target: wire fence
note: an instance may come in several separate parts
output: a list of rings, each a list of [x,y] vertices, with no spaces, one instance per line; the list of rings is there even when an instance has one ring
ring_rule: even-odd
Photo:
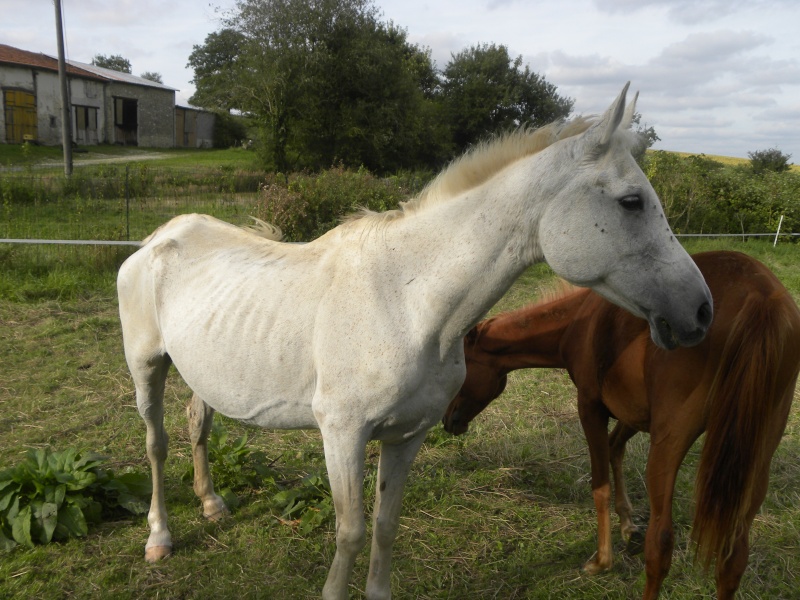
[[[265,180],[265,173],[248,173],[225,168],[182,169],[157,167],[149,163],[126,165],[109,165],[80,168],[68,179],[60,172],[27,171],[0,172],[0,267],[5,273],[48,272],[79,267],[97,272],[115,270],[124,259],[136,250],[142,240],[160,225],[180,214],[196,212],[210,214],[238,225],[248,224],[256,211],[260,190]]]
[[[235,223],[245,223],[255,211],[259,190],[264,181],[264,173],[247,173],[224,169],[183,170],[156,168],[145,164],[138,166],[115,166],[81,170],[68,179],[57,173],[20,172],[0,174],[0,196],[2,203],[0,214],[0,240],[6,243],[110,243],[119,244],[140,241],[160,225],[176,215],[193,212],[204,212]]]
[[[7,244],[45,246],[127,246],[133,249],[157,227],[177,215],[195,212],[209,214],[235,224],[248,224],[251,216],[258,213],[259,191],[267,179],[264,173],[239,171],[228,168],[194,169],[160,168],[147,163],[126,165],[110,165],[81,169],[68,179],[58,172],[46,173],[31,170],[0,173],[0,247]],[[684,233],[676,237],[734,237],[738,238],[763,237],[795,237],[798,233],[783,232],[741,233]]]

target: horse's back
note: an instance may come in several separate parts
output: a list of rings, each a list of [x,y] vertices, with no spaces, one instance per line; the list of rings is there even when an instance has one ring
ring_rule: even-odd
[[[304,270],[296,267],[309,253],[307,248],[277,243],[207,216],[188,215],[174,219],[159,229],[123,265],[117,278],[125,353],[132,370],[157,356],[168,356],[184,379],[207,403],[228,416],[255,423],[283,427],[314,426],[309,407],[313,386],[311,350],[319,289],[326,284],[312,264]],[[298,406],[299,411],[284,408],[290,404]]]

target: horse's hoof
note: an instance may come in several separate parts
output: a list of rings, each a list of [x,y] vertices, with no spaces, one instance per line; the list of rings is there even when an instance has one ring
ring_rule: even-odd
[[[596,557],[594,557],[585,563],[582,569],[585,574],[592,576],[597,575],[604,572],[609,570],[612,565],[604,566],[597,561]]]
[[[226,507],[224,507],[210,514],[204,513],[204,517],[208,520],[212,522],[218,522],[231,515],[230,510]]]
[[[172,550],[171,546],[154,546],[145,549],[145,560],[150,563],[156,563],[162,560],[167,557],[171,554]]]
[[[627,541],[625,551],[630,555],[636,555],[641,553],[644,551],[645,541],[645,537],[641,530],[637,529],[631,531]]]

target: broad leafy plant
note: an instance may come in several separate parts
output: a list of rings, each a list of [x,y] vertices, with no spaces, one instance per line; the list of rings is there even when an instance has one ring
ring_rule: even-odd
[[[310,532],[324,523],[333,516],[334,512],[329,482],[325,476],[316,473],[312,473],[303,478],[300,486],[283,490],[273,497],[273,504],[282,511],[281,518],[282,522],[293,525],[297,525],[299,532],[304,535]]]
[[[255,488],[272,479],[273,472],[264,452],[251,450],[248,446],[248,438],[247,433],[232,440],[219,417],[215,415],[208,441],[208,455],[212,478],[219,494],[224,498],[229,507],[234,508],[238,506],[239,502],[235,492],[247,488]],[[191,481],[194,470],[191,465],[183,475],[184,481]]]
[[[105,459],[98,455],[70,449],[61,452],[45,449],[29,449],[24,460],[15,467],[0,471],[0,549],[9,550],[18,545],[33,547],[35,543],[46,544],[52,541],[87,535],[89,524],[99,523],[103,517],[124,512],[144,515],[148,509],[147,497],[151,489],[148,475],[136,472],[127,472],[116,475],[110,470],[102,468]]]
[[[276,482],[277,472],[272,468],[273,462],[268,463],[264,452],[249,448],[247,434],[232,439],[219,416],[215,415],[208,441],[208,454],[212,477],[218,491],[230,508],[237,508],[240,502],[235,492],[265,486],[276,486],[279,490],[272,498],[272,507],[280,512],[280,521],[288,525],[297,526],[301,534],[306,534],[329,520],[334,514],[330,488],[327,478],[323,475],[312,473],[302,478],[298,485],[288,486],[289,482]],[[190,481],[193,475],[193,468],[189,467],[184,475],[184,481]]]

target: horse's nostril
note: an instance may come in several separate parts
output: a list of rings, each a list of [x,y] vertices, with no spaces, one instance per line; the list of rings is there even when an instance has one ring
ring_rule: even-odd
[[[702,326],[707,328],[711,323],[713,316],[713,311],[711,306],[708,302],[704,302],[699,308],[697,314],[697,318],[698,324]]]

